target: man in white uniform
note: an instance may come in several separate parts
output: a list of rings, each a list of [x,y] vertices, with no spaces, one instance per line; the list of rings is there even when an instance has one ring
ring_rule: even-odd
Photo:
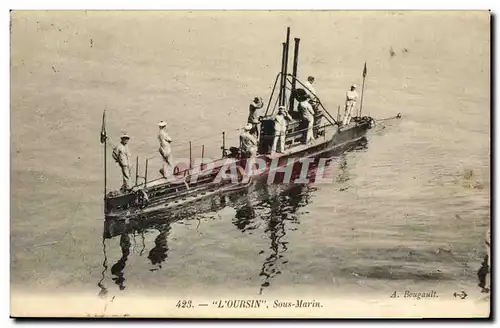
[[[309,96],[310,102],[314,103],[315,101],[316,103],[316,92],[312,85],[314,83],[315,79],[313,76],[309,76],[307,80],[308,81],[304,83],[306,90],[305,90],[308,96]]]
[[[354,84],[352,84],[350,89],[346,94],[345,110],[343,122],[343,125],[347,125],[350,121],[352,116],[352,112],[355,108],[356,103],[358,99],[358,94],[356,90],[357,86]]]
[[[244,156],[252,157],[256,156],[257,150],[257,146],[258,142],[256,137],[249,131],[251,131],[253,127],[251,123],[249,123],[245,126],[244,130],[245,130],[240,136],[240,141],[242,154],[246,155]]]
[[[130,170],[130,159],[131,155],[127,145],[130,138],[126,133],[121,136],[121,141],[119,145],[116,146],[113,150],[113,157],[120,167],[122,172],[122,178],[123,182],[120,190],[123,192],[130,190],[130,179],[131,175]]]
[[[284,106],[279,106],[277,115],[274,119],[274,129],[275,133],[272,148],[272,153],[275,153],[277,149],[278,141],[280,146],[278,152],[283,153],[285,149],[285,140],[288,122],[286,121],[292,119],[286,110]]]
[[[164,121],[160,121],[158,124],[159,128],[158,137],[160,147],[159,152],[163,160],[163,164],[161,170],[160,168],[160,173],[166,178],[171,172],[173,163],[172,162],[171,148],[170,144],[172,141],[171,137],[167,134],[167,123]]]
[[[306,89],[306,93],[309,99],[308,100],[312,107],[314,111],[315,115],[315,120],[314,125],[315,127],[314,132],[314,136],[323,135],[325,129],[321,130],[323,123],[323,113],[319,106],[320,102],[315,90],[312,85],[316,79],[312,76],[308,76],[308,81],[304,83]]]
[[[313,134],[314,116],[314,110],[312,106],[307,99],[300,102],[299,103],[299,109],[301,113],[303,118],[307,123],[306,144],[310,143],[315,139]]]

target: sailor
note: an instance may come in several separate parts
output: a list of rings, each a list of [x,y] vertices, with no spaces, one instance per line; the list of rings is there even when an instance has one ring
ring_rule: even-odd
[[[164,121],[160,121],[158,124],[159,128],[158,137],[159,143],[160,145],[159,152],[163,160],[163,164],[161,170],[160,168],[160,173],[166,178],[171,172],[173,163],[172,161],[171,148],[170,144],[172,141],[171,137],[167,134],[167,123]]]
[[[310,104],[317,103],[317,99],[315,90],[312,85],[314,83],[315,79],[312,75],[307,78],[307,82],[304,83],[306,93],[309,97],[309,101],[312,103]]]
[[[316,91],[312,85],[315,81],[315,78],[313,76],[309,76],[304,84],[306,93],[309,99],[308,100],[311,105],[313,109],[315,114],[314,119],[314,126],[316,127],[314,130],[314,136],[323,135],[324,131],[319,129],[322,125],[323,112],[319,107],[320,102],[318,97],[316,95]]]
[[[252,128],[253,130],[253,125],[249,122],[245,127],[243,132],[240,136],[241,151],[243,155],[244,155],[251,158],[256,156],[257,150],[257,146],[258,142],[256,137],[251,132]]]
[[[303,118],[307,125],[306,139],[304,143],[309,144],[315,139],[314,136],[313,132],[314,120],[314,110],[307,98],[299,102],[298,106]]]
[[[262,109],[264,104],[263,103],[262,98],[258,97],[255,97],[253,101],[249,106],[249,114],[247,123],[252,124],[252,133],[256,136],[258,141],[260,131],[260,119],[262,115]]]
[[[358,99],[358,94],[356,90],[357,86],[354,84],[352,84],[350,89],[346,94],[345,110],[343,122],[343,125],[347,125],[350,121],[352,116],[352,111],[354,110],[356,103]]]
[[[123,192],[130,190],[130,179],[131,175],[130,166],[130,159],[131,155],[127,145],[130,138],[125,132],[121,137],[121,142],[113,150],[113,157],[120,166],[122,171],[123,184],[120,190]]]
[[[283,153],[285,149],[285,140],[287,128],[287,120],[292,120],[291,116],[288,113],[285,109],[285,106],[279,106],[277,114],[274,119],[274,138],[272,148],[272,153],[275,153],[277,149],[278,141],[280,146],[278,152]]]

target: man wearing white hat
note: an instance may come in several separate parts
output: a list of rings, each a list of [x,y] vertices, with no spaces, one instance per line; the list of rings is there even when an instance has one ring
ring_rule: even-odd
[[[240,138],[241,152],[247,156],[252,157],[256,156],[257,150],[258,139],[250,132],[253,128],[253,124],[249,123],[245,126],[244,131],[240,136]]]
[[[274,119],[274,129],[275,133],[272,148],[272,153],[275,153],[277,149],[278,141],[280,146],[278,152],[283,153],[285,149],[285,140],[287,128],[287,120],[292,120],[291,116],[289,115],[284,106],[279,106],[277,114]]]
[[[314,133],[313,134],[314,118],[314,110],[307,98],[299,102],[298,107],[303,119],[305,122],[307,126],[306,139],[304,143],[309,144],[315,140]]]
[[[350,90],[346,93],[345,114],[344,112],[343,125],[347,125],[350,121],[352,116],[352,111],[354,110],[356,103],[358,99],[358,94],[356,90],[357,86],[354,84],[352,84]]]
[[[309,96],[309,100],[313,106],[313,107],[317,100],[316,93],[314,87],[311,85],[314,83],[315,79],[312,75],[307,78],[307,82],[304,82],[304,87],[305,85],[307,95]]]
[[[249,110],[248,123],[252,124],[252,133],[256,134],[257,139],[259,138],[260,130],[260,116],[262,116],[263,100],[259,97],[255,97],[253,101],[249,106]]]
[[[159,152],[164,162],[161,169],[160,168],[160,172],[165,178],[171,173],[172,165],[172,161],[171,148],[170,144],[172,141],[171,137],[167,134],[167,124],[165,121],[161,121],[158,123],[159,129],[158,138],[160,146]]]
[[[125,132],[121,137],[121,142],[113,150],[113,157],[120,166],[122,171],[123,184],[120,190],[123,192],[130,190],[130,179],[131,175],[130,170],[130,159],[131,155],[127,145],[130,138]]]

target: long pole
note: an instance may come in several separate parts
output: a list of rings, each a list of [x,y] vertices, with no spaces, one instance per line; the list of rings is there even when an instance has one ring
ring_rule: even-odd
[[[282,72],[278,73],[275,79],[275,80],[271,94],[269,100],[267,104],[266,111],[264,116],[266,116],[268,115],[268,111],[271,103],[271,101],[273,98],[276,87],[278,80],[278,79],[282,74],[280,73]],[[274,109],[273,110],[274,112]]]
[[[104,198],[106,197],[107,191],[107,139],[104,143]]]
[[[192,143],[193,142],[189,141],[189,154],[190,160],[189,165],[189,169],[192,169]]]
[[[363,104],[364,90],[365,84],[365,80],[367,72],[366,62],[365,62],[363,71],[363,75],[362,90],[361,97],[360,108],[358,117],[361,117],[362,110]]]
[[[204,145],[202,145],[201,157],[201,161],[200,168],[202,171],[204,168]]]
[[[106,199],[107,187],[108,185],[107,180],[108,174],[107,169],[108,149],[107,151],[108,137],[106,131],[106,110],[105,108],[102,112],[102,116],[101,137],[101,144],[104,144],[104,199]]]
[[[285,82],[286,76],[284,75],[285,65],[285,59],[286,43],[282,43],[282,54],[281,73],[280,87],[279,98],[279,106],[283,105],[283,94],[285,91]]]
[[[102,119],[102,123],[100,135],[100,140],[101,144],[104,144],[104,193],[103,197],[104,201],[104,212],[107,213],[106,195],[107,193],[107,143],[106,122],[106,110],[104,110],[103,113]]]
[[[299,46],[300,40],[299,38],[294,38],[295,44],[294,48],[293,69],[292,73],[293,77],[292,82],[292,92],[291,90],[292,95],[290,101],[290,105],[289,112],[294,111],[295,92],[297,75],[298,65]]]
[[[144,187],[145,189],[147,185],[148,171],[148,165],[149,159],[146,159],[145,166],[145,178]]]
[[[139,158],[137,155],[136,160],[136,171],[135,184],[137,187],[138,183],[139,171],[138,172],[139,166]]]
[[[225,133],[223,130],[222,135],[222,157],[225,157],[226,156],[225,141]]]
[[[283,91],[282,98],[283,96],[282,105],[285,106],[286,104],[286,89],[288,66],[289,43],[290,39],[290,27],[287,27],[287,32],[286,36],[285,49],[284,68],[283,72],[285,77],[284,78],[283,87]]]

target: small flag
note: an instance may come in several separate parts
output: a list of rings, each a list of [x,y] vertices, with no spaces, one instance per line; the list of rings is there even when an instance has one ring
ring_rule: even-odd
[[[363,78],[365,78],[367,74],[367,70],[366,61],[365,62],[363,72]]]
[[[100,135],[100,140],[101,144],[105,143],[105,142],[107,138],[106,132],[105,119],[105,109],[103,112],[102,123],[102,125]]]

